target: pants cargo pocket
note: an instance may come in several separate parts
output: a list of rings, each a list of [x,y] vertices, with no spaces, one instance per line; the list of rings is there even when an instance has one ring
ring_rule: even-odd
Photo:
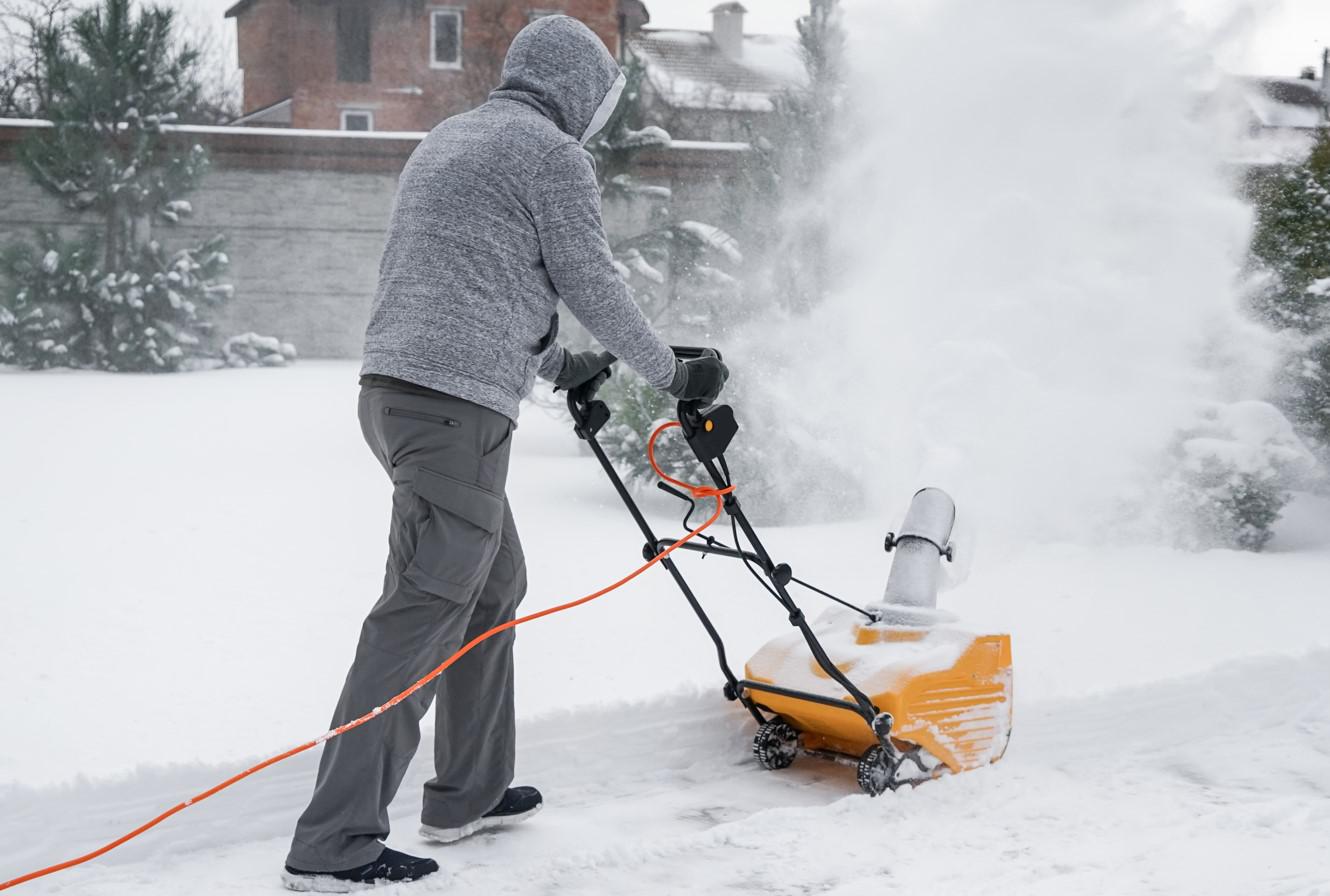
[[[428,506],[428,516],[421,529],[413,556],[403,574],[406,581],[424,592],[456,601],[465,601],[483,583],[499,547],[504,513],[504,503],[501,496],[453,477],[423,468],[417,468],[412,479],[412,489]]]

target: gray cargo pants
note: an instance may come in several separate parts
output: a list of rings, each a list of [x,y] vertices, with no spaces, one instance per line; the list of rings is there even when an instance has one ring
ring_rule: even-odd
[[[503,415],[461,399],[429,396],[369,385],[361,390],[358,414],[365,439],[394,484],[389,551],[382,595],[363,624],[355,657],[333,717],[334,727],[365,713],[408,687],[474,636],[513,617],[526,589],[525,561],[505,492],[513,423]],[[324,745],[312,800],[298,822],[287,864],[305,871],[332,871],[353,868],[376,859],[389,832],[388,808],[419,743],[419,722],[436,699],[435,777],[425,785],[422,821],[434,827],[457,827],[477,819],[500,801],[513,776],[515,746],[512,657],[514,633],[510,630],[482,643],[434,682],[391,711]]]

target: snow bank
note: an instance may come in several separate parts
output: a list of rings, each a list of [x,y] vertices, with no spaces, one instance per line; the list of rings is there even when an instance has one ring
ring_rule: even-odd
[[[13,682],[0,743],[0,780],[37,786],[127,774],[141,764],[221,762],[306,739],[323,731],[353,651],[359,624],[381,588],[390,492],[355,423],[356,364],[307,361],[287,369],[254,368],[165,376],[0,370],[0,419],[20,421],[28,437],[0,441],[0,466],[11,471],[0,521],[0,681]],[[1321,599],[1330,576],[1330,502],[1303,500],[1292,505],[1268,554],[1187,554],[1151,547],[1094,547],[1035,543],[977,556],[970,579],[942,600],[973,631],[1012,631],[1016,658],[1018,733],[1027,701],[1086,694],[1205,670],[1230,658],[1330,647],[1330,602]],[[651,573],[584,609],[527,626],[518,634],[517,703],[520,717],[622,700],[627,680],[642,700],[694,685],[719,701],[714,649],[667,575]],[[640,563],[641,537],[591,457],[583,455],[566,419],[527,405],[515,437],[509,493],[528,559],[531,611],[590,592]],[[762,529],[763,541],[802,578],[861,604],[880,596],[892,557],[881,550],[884,524],[872,518],[826,525]],[[738,564],[688,555],[677,561],[725,636],[736,665],[789,626],[785,615]],[[648,489],[644,507],[661,535],[679,532],[678,501]],[[814,595],[800,596],[810,617],[825,606]]]
[[[1330,674],[1330,654],[1323,652],[1298,659],[1241,662],[1198,676],[1081,700],[1024,705],[1008,755],[998,765],[875,799],[856,794],[851,770],[809,758],[782,772],[764,772],[747,756],[752,723],[713,693],[597,710],[549,715],[519,725],[518,777],[544,788],[546,811],[521,827],[437,849],[415,839],[420,786],[431,775],[427,762],[415,762],[390,813],[397,847],[430,851],[445,868],[437,880],[380,891],[386,896],[433,893],[521,896],[540,894],[815,893],[843,896],[919,893],[1091,894],[1166,893],[1181,896],[1250,896],[1255,893],[1322,893],[1330,800],[1320,783],[1330,772],[1330,709],[1320,685]],[[33,884],[24,894],[240,896],[279,891],[276,876],[294,815],[309,791],[316,757],[305,755],[196,808],[96,864]],[[62,793],[6,792],[0,877],[40,861],[89,848],[125,825],[127,805],[143,811],[170,803],[181,790],[199,789],[233,769],[189,767],[139,775],[114,787],[84,786]]]

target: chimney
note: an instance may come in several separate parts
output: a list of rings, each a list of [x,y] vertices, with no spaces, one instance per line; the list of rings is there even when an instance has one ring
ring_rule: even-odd
[[[747,10],[740,2],[725,2],[714,7],[711,11],[713,18],[712,38],[718,48],[727,58],[740,59],[743,55],[744,16]]]

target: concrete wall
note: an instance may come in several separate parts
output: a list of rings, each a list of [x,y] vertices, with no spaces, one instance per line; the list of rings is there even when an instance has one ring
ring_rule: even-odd
[[[235,297],[213,314],[220,337],[251,331],[292,341],[305,358],[357,358],[377,280],[377,271],[399,171],[419,138],[363,135],[317,137],[291,130],[240,128],[180,128],[173,132],[179,139],[206,144],[214,167],[190,198],[196,213],[179,226],[157,225],[153,235],[165,244],[196,243],[219,232],[227,235]],[[97,227],[97,217],[74,215],[36,185],[15,158],[15,146],[35,125],[0,122],[0,247],[15,239],[30,239],[36,229],[55,228],[72,233],[80,227]],[[676,211],[722,224],[706,212],[737,174],[744,154],[735,150],[693,147],[642,154],[641,176],[676,190]],[[612,226],[629,227],[637,216],[632,208],[608,208],[605,215]]]
[[[374,291],[386,224],[397,179],[392,174],[224,170],[211,173],[204,187],[188,197],[197,211],[193,218],[178,226],[157,225],[153,235],[167,245],[199,242],[221,231],[228,237],[229,279],[235,286],[235,298],[214,313],[218,333],[224,337],[251,330],[292,340],[306,357],[356,357],[361,349],[360,341]],[[29,239],[36,229],[56,228],[71,235],[81,227],[96,226],[95,218],[70,214],[35,185],[19,165],[0,161],[0,246],[14,239]]]
[[[354,358],[360,354],[360,344],[378,277],[378,265],[399,170],[417,141],[305,137],[290,133],[268,136],[253,129],[197,129],[179,136],[208,145],[214,167],[189,199],[195,213],[179,225],[154,224],[153,236],[167,246],[195,244],[218,233],[225,234],[235,297],[212,314],[220,336],[250,331],[291,340],[305,358]],[[73,214],[33,182],[13,154],[17,140],[34,129],[0,124],[0,247],[15,239],[31,239],[34,230],[57,229],[70,234],[98,223],[96,216]]]
[[[258,167],[236,167],[236,157],[224,151],[214,153],[215,165],[198,190],[188,196],[196,212],[179,225],[155,224],[153,235],[167,246],[197,243],[219,232],[225,234],[235,297],[213,313],[220,337],[251,331],[292,340],[304,357],[357,357],[361,349],[361,339],[375,287],[380,254],[403,154],[388,171],[350,165],[353,170]],[[35,184],[16,160],[0,153],[0,246],[14,239],[30,239],[35,230],[55,228],[72,235],[81,228],[98,226],[97,216],[73,214]],[[254,161],[271,163],[273,159],[256,155]]]

